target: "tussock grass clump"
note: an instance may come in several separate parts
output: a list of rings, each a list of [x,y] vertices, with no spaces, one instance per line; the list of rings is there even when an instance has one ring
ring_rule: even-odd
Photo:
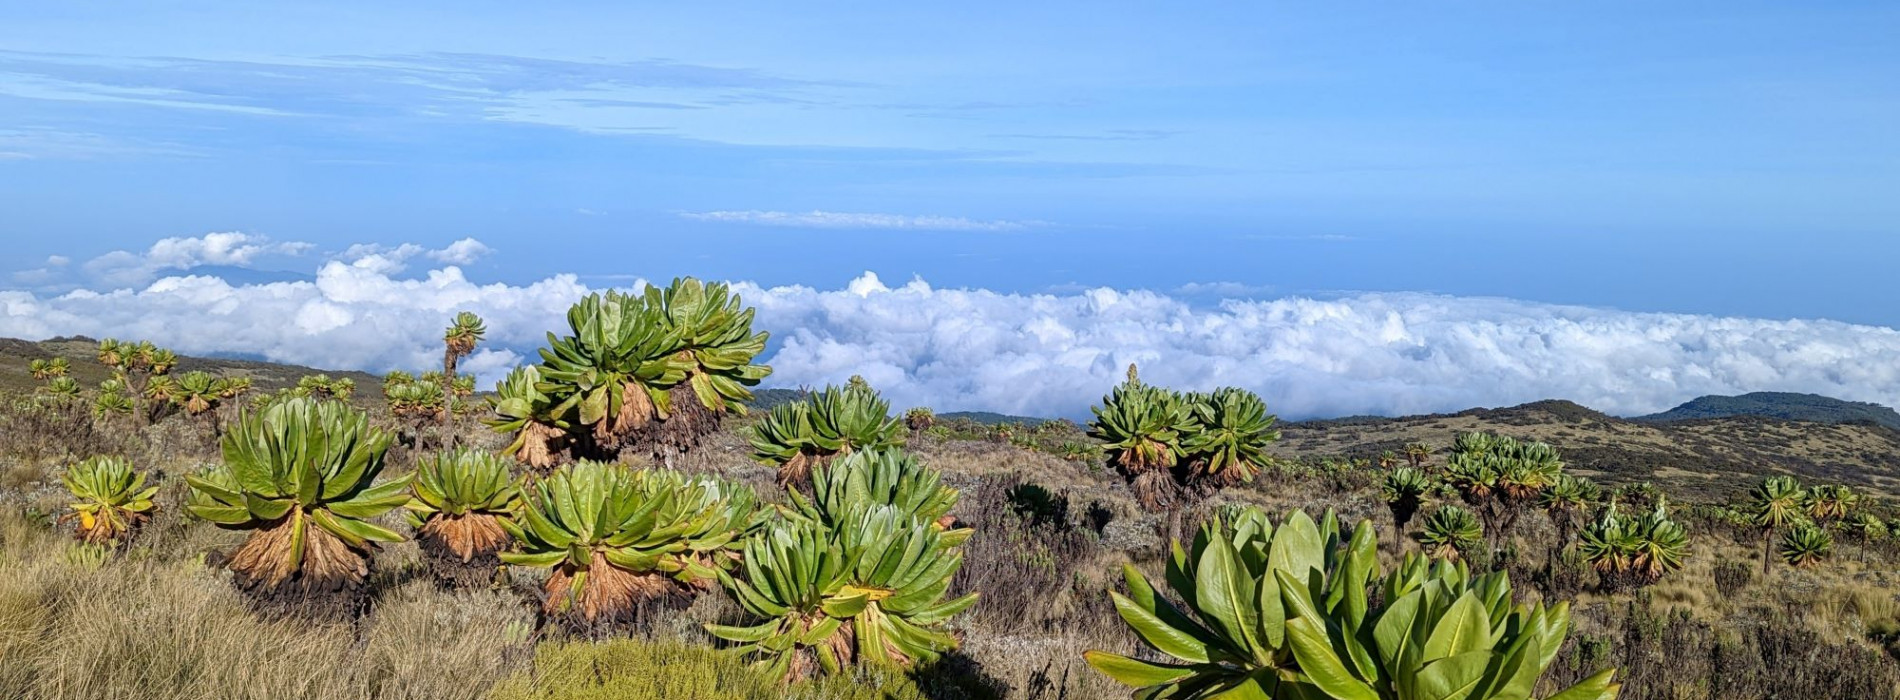
[[[493,690],[492,700],[921,700],[963,696],[924,691],[917,682],[902,675],[869,672],[857,679],[826,677],[784,686],[769,676],[753,670],[741,657],[702,646],[666,641],[622,640],[596,643],[572,642],[543,644],[537,649],[531,668],[506,679]]]
[[[134,553],[93,566],[59,554],[71,544],[13,512],[0,512],[0,661],[0,698],[116,700],[138,698],[236,700],[396,698],[466,700],[483,697],[495,682],[522,666],[533,615],[500,593],[447,594],[420,580],[387,591],[375,617],[361,626],[264,619],[254,615],[240,593],[194,557],[167,559],[160,553]]]

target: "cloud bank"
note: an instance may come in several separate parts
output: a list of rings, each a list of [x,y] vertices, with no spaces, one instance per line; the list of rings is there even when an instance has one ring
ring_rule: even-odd
[[[107,285],[131,285],[148,283],[165,270],[182,270],[207,265],[248,266],[262,257],[272,255],[296,256],[308,252],[314,246],[301,242],[273,242],[267,237],[240,232],[223,232],[194,237],[170,237],[159,240],[141,254],[123,250],[110,252],[84,263],[85,271]]]
[[[920,279],[892,288],[868,272],[840,288],[736,286],[773,336],[767,362],[775,367],[772,386],[822,385],[860,374],[885,391],[895,405],[1078,417],[1137,361],[1150,381],[1194,390],[1234,384],[1258,391],[1285,417],[1434,412],[1564,397],[1618,415],[1653,413],[1702,394],[1769,390],[1809,392],[1900,405],[1900,331],[1827,321],[1754,319],[1630,312],[1499,299],[1403,293],[1360,294],[1329,300],[1298,298],[1198,303],[1160,292],[1095,289],[1059,294],[1010,294],[977,289],[937,289]],[[416,277],[398,276],[401,260],[460,261],[487,247],[471,241],[430,253],[418,248],[385,265],[401,247],[359,250],[323,263],[313,280],[238,285],[203,275],[163,277],[141,288],[42,295],[26,291],[0,291],[0,335],[36,339],[69,334],[149,339],[191,354],[238,353],[326,368],[423,369],[439,361],[440,329],[456,310],[474,310],[488,321],[489,342],[464,365],[488,383],[529,358],[571,303],[592,290],[567,274],[524,285],[479,284],[449,264]],[[236,260],[247,254],[239,242],[219,248],[185,246],[182,258]]]

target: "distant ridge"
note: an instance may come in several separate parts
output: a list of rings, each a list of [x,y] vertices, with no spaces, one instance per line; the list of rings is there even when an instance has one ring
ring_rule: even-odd
[[[1900,413],[1891,408],[1874,403],[1848,401],[1819,395],[1778,392],[1757,392],[1734,396],[1709,395],[1697,398],[1665,412],[1634,418],[1639,421],[1664,422],[1744,416],[1756,416],[1831,424],[1869,422],[1900,431]]]
[[[1033,426],[1052,419],[976,411],[959,411],[935,414],[938,419],[967,419],[977,423],[990,425],[1016,423]],[[753,390],[753,399],[748,405],[755,410],[768,410],[774,406],[802,399],[806,395],[803,391],[795,389],[768,388]],[[893,406],[893,412],[901,416],[905,408]]]
[[[1052,419],[1003,414],[993,412],[975,411],[960,411],[937,414],[938,419],[967,419],[979,424],[992,425],[1018,423],[1028,426],[1034,426],[1046,422]]]
[[[0,338],[0,390],[30,391],[39,384],[29,376],[30,360],[63,357],[71,362],[71,376],[84,387],[93,387],[109,376],[109,371],[96,360],[97,340],[86,336],[60,336],[41,341]],[[267,361],[258,356],[239,353],[219,353],[205,356],[180,355],[175,373],[202,370],[225,376],[248,377],[255,382],[257,390],[267,392],[295,385],[303,376],[319,374],[352,379],[357,385],[357,397],[377,395],[381,377],[366,372],[345,370],[328,370]]]

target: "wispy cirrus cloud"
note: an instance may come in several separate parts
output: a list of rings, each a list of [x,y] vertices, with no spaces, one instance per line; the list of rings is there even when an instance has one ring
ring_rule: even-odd
[[[148,141],[120,136],[114,136],[47,126],[21,126],[14,128],[0,128],[0,160],[13,159],[87,159],[125,155],[146,155],[192,157],[200,154],[197,150],[178,144]]]
[[[534,131],[544,127],[661,148],[710,144],[747,149],[780,161],[830,157],[854,163],[882,162],[914,178],[916,162],[956,162],[968,172],[1010,177],[1117,177],[1180,174],[1185,166],[1095,157],[1079,160],[1037,154],[1037,149],[1062,142],[1021,140],[1015,149],[997,149],[981,124],[1006,111],[1075,108],[1075,104],[973,100],[960,93],[923,100],[891,100],[915,92],[904,86],[790,74],[755,67],[696,64],[659,58],[619,59],[554,58],[488,53],[423,52],[388,54],[269,55],[234,58],[42,53],[0,50],[0,98],[20,105],[17,123],[67,124],[77,117],[120,143],[116,155],[225,157],[257,152],[241,147],[244,138],[325,164],[398,161],[392,150],[426,149],[443,127]],[[99,149],[52,145],[18,148],[0,142],[0,159],[76,158]],[[1165,137],[1165,132],[1135,129],[1078,134],[1077,138],[1137,142]]]
[[[989,134],[990,138],[1039,140],[1102,141],[1156,141],[1179,135],[1182,131],[1152,129],[1112,129],[1099,133],[1090,134],[1082,133],[1007,133]]]
[[[798,212],[747,210],[722,210],[701,212],[682,212],[680,217],[697,221],[797,228],[992,232],[1020,231],[1050,224],[1040,221],[984,220],[961,217],[818,211]]]
[[[344,117],[399,116],[528,122],[593,129],[623,113],[704,108],[709,105],[763,104],[845,84],[785,77],[750,68],[698,65],[661,59],[619,61],[558,59],[493,54],[436,52],[380,55],[289,56],[239,60],[175,57],[132,57],[0,51],[0,96],[32,100],[99,103],[256,116]]]

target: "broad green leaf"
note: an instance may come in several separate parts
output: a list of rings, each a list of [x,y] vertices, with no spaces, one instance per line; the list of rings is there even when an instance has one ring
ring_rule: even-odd
[[[1270,570],[1258,580],[1256,600],[1261,639],[1265,640],[1266,646],[1276,650],[1285,648],[1285,623],[1288,615],[1282,599],[1279,580]]]
[[[1142,640],[1158,651],[1191,663],[1208,663],[1212,655],[1207,643],[1189,632],[1173,627],[1135,602],[1111,591],[1111,598],[1119,615]]]
[[[1185,665],[1171,665],[1150,663],[1115,654],[1099,651],[1087,651],[1083,654],[1088,664],[1121,684],[1139,688],[1171,683],[1193,675],[1196,667]]]
[[[1543,700],[1613,700],[1617,697],[1621,684],[1614,683],[1615,669],[1607,669],[1589,677],[1575,685],[1556,694],[1548,696]]]
[[[1302,511],[1295,510],[1281,525],[1275,533],[1269,554],[1269,566],[1292,575],[1296,581],[1310,588],[1317,579],[1323,579],[1325,560],[1322,537],[1314,521]]]
[[[711,634],[718,638],[730,641],[751,643],[761,641],[772,634],[777,628],[777,621],[767,623],[751,627],[739,627],[707,624],[703,627]]]
[[[1325,632],[1316,625],[1322,624],[1307,617],[1289,619],[1286,625],[1288,640],[1302,672],[1310,682],[1337,700],[1381,700],[1378,692],[1352,674],[1337,655]]]
[[[1424,645],[1422,661],[1427,662],[1476,650],[1488,650],[1491,640],[1491,626],[1482,604],[1475,594],[1468,592],[1459,597],[1439,620]]]
[[[1209,619],[1243,657],[1256,658],[1263,654],[1255,635],[1257,615],[1253,610],[1255,598],[1250,579],[1245,577],[1229,543],[1220,533],[1213,533],[1196,568],[1196,606],[1205,619]]]
[[[1484,696],[1489,700],[1525,700],[1529,697],[1544,669],[1538,662],[1542,655],[1540,639],[1534,635],[1527,634],[1518,638],[1506,657],[1497,665]]]
[[[1374,628],[1374,638],[1380,657],[1388,668],[1397,668],[1406,648],[1411,642],[1411,630],[1417,617],[1423,596],[1421,591],[1414,591],[1391,603],[1381,615]]]
[[[1492,655],[1487,649],[1462,653],[1430,662],[1419,672],[1416,680],[1417,700],[1466,700],[1481,681]]]
[[[1273,700],[1278,683],[1271,669],[1261,669],[1241,678],[1231,686],[1204,696],[1208,700]]]

